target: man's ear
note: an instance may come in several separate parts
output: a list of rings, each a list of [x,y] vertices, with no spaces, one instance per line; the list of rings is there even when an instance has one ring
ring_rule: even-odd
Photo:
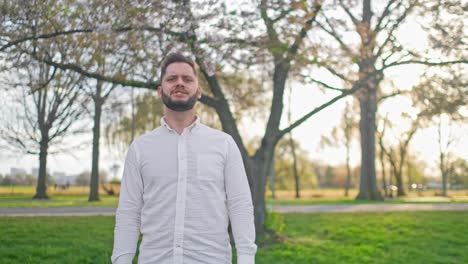
[[[197,95],[198,93],[197,97],[199,100],[202,96],[202,90],[200,86],[199,86],[197,90]]]
[[[158,92],[159,97],[163,96],[162,95],[161,92],[162,94],[162,88],[163,87],[159,86],[156,88],[157,94]]]

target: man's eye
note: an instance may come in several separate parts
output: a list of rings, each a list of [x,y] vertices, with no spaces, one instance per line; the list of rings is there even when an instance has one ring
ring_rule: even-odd
[[[191,78],[184,78],[184,81],[187,82],[191,82],[194,80]]]
[[[170,82],[175,80],[177,79],[173,77],[168,77],[170,78],[166,78],[168,79],[166,80]]]

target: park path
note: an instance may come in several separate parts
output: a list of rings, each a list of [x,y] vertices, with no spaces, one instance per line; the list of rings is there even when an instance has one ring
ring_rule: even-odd
[[[461,204],[368,204],[346,205],[283,205],[268,206],[268,209],[283,213],[338,213],[381,212],[404,211],[468,211],[468,203]],[[90,207],[59,207],[37,208],[0,208],[0,216],[93,216],[100,215],[111,216],[115,215],[116,207]]]

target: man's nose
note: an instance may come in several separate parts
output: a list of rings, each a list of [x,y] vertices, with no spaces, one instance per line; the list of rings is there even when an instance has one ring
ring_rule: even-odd
[[[184,84],[184,83],[182,79],[183,78],[177,78],[176,82],[176,86],[183,86]]]

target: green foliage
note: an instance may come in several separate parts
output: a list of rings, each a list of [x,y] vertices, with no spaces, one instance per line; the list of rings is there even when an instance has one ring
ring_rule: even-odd
[[[106,140],[109,145],[117,146],[124,153],[132,140],[132,136],[137,137],[156,128],[159,124],[160,119],[163,114],[163,107],[161,102],[155,92],[150,91],[136,96],[135,101],[134,119],[132,121],[132,112],[127,108],[132,107],[128,104],[125,105],[127,112],[120,109],[123,106],[119,105],[112,111],[121,112],[121,114],[116,121],[108,123],[105,129]],[[132,129],[134,129],[134,134],[132,133]]]
[[[448,179],[450,184],[452,187],[461,188],[468,188],[468,161],[464,159],[460,158],[459,158],[450,164],[449,175]]]
[[[281,213],[273,211],[269,211],[267,214],[267,218],[265,222],[265,226],[266,230],[269,230],[275,233],[276,234],[282,233],[285,227],[285,224],[283,215]]]
[[[291,152],[291,147],[288,139],[284,138],[277,145],[275,153],[275,162],[274,166],[276,178],[276,190],[293,190],[295,185],[293,169],[293,160]],[[302,189],[311,189],[317,187],[317,177],[314,171],[314,165],[308,156],[307,152],[301,148],[299,142],[294,141],[298,166],[298,170],[300,181],[300,185]]]
[[[426,184],[427,180],[427,179],[424,174],[424,167],[420,164],[418,164],[416,158],[409,156],[408,158],[406,172],[409,183],[410,184],[416,183],[417,184]]]
[[[121,180],[118,178],[113,178],[108,182],[111,184],[115,184],[120,185],[121,184]]]

